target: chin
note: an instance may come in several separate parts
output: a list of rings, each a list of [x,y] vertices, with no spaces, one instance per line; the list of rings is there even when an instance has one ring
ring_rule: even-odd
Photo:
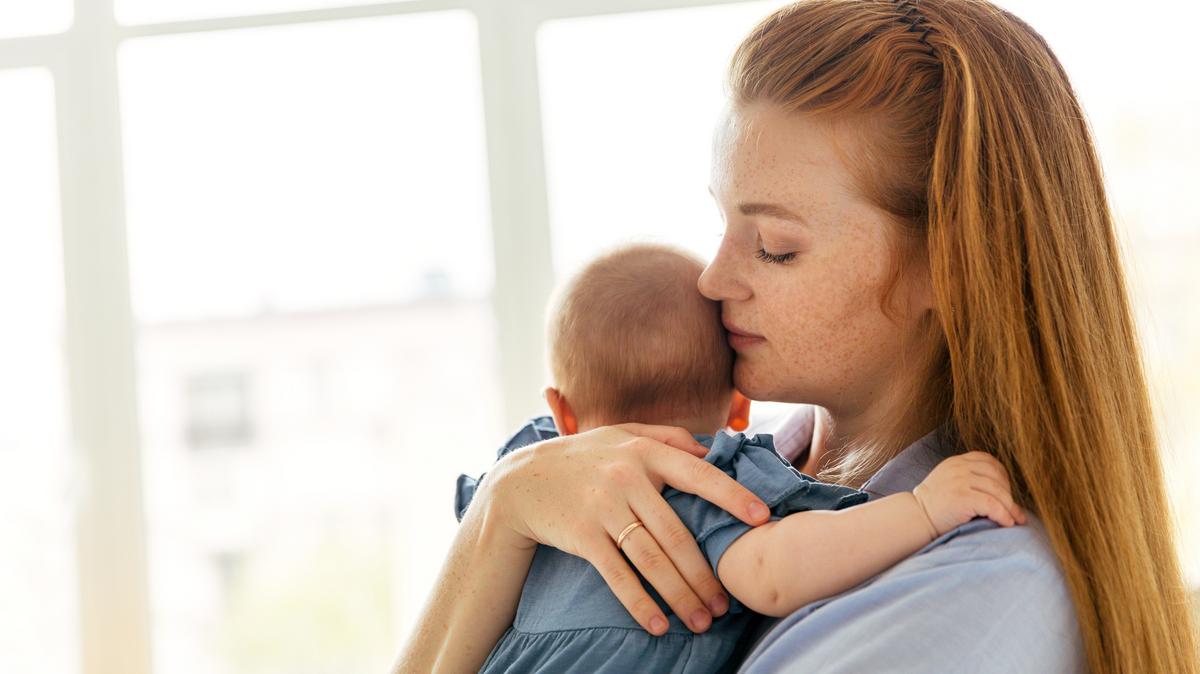
[[[752,401],[788,402],[785,382],[779,381],[779,371],[765,366],[761,363],[752,363],[742,356],[737,356],[734,363],[733,372],[734,385],[744,395]]]

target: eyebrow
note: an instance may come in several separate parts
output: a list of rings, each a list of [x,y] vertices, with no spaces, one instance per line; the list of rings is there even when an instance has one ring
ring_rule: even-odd
[[[750,202],[752,203],[742,203],[738,205],[738,209],[742,214],[747,216],[758,215],[763,215],[802,224],[807,224],[805,220],[797,214],[778,204]]]

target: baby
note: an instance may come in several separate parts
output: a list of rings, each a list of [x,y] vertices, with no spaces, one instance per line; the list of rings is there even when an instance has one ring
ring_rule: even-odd
[[[750,402],[733,389],[732,356],[721,321],[719,304],[705,299],[696,288],[703,264],[685,253],[664,246],[640,244],[623,247],[596,259],[560,290],[548,316],[548,350],[554,385],[544,391],[553,417],[537,417],[513,435],[498,453],[498,458],[534,442],[603,425],[627,422],[682,426],[711,450],[704,458],[761,498],[771,510],[771,522],[753,528],[700,497],[667,487],[662,495],[689,530],[731,598],[728,610],[703,633],[692,633],[643,577],[643,585],[669,618],[669,631],[658,637],[647,632],[631,617],[590,562],[548,546],[537,547],[514,620],[484,663],[481,672],[719,672],[736,664],[730,659],[755,614],[782,617],[811,602],[853,588],[915,552],[940,535],[972,519],[980,495],[966,496],[970,457],[959,455],[944,460],[916,489],[868,501],[867,493],[818,481],[796,470],[776,452],[770,435],[728,434],[746,429]],[[479,482],[463,474],[457,483],[456,516],[461,520]],[[643,527],[629,536],[649,535]]]

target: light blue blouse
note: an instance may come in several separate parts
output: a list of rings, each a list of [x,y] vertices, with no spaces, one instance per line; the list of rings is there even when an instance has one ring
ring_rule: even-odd
[[[1086,656],[1066,580],[1040,521],[1030,513],[1027,525],[1004,527],[979,517],[937,538],[915,554],[852,590],[808,604],[784,618],[764,618],[752,629],[757,636],[738,670],[738,674],[886,672],[898,674],[935,672],[1015,674],[1087,672]],[[943,459],[956,452],[940,444],[932,432],[895,456],[862,487],[872,499],[912,489]]]

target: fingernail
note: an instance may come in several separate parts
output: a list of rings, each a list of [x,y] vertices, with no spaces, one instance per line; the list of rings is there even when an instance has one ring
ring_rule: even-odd
[[[660,634],[667,629],[667,624],[664,618],[656,615],[650,620],[650,626],[652,631]]]
[[[724,614],[728,608],[728,599],[723,595],[718,595],[710,599],[709,606],[714,616],[719,616]]]
[[[698,608],[692,615],[691,622],[694,631],[701,631],[705,629],[709,626],[710,618],[708,613]]]
[[[749,506],[749,513],[751,518],[755,520],[765,519],[770,513],[763,503],[755,502]]]

